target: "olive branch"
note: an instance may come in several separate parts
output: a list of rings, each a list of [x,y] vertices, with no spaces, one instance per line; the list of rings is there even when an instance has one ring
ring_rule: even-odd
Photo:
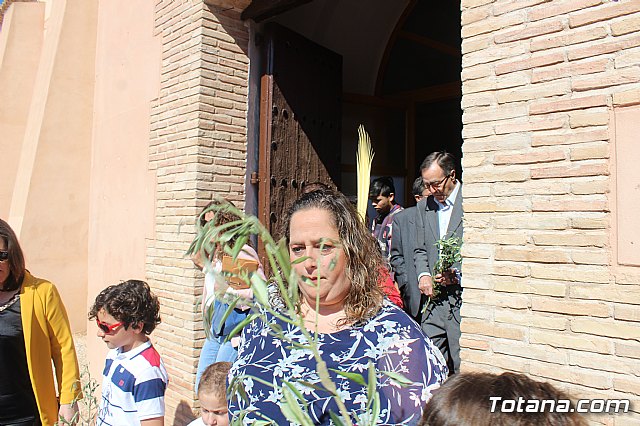
[[[442,285],[435,280],[435,276],[443,273],[451,268],[455,264],[462,260],[461,251],[461,239],[457,237],[451,237],[447,238],[441,238],[433,244],[438,248],[439,256],[433,271],[434,275],[432,276],[433,288],[433,294],[429,298],[422,311],[423,314],[429,309],[433,302],[440,294]]]
[[[216,247],[220,247],[235,260],[252,235],[257,235],[264,245],[266,254],[273,276],[267,281],[258,274],[251,274],[241,271],[236,275],[252,289],[255,301],[243,299],[239,296],[230,299],[227,295],[223,301],[229,305],[220,321],[225,321],[239,302],[253,308],[251,314],[233,329],[226,339],[230,339],[239,333],[246,325],[261,317],[270,328],[273,335],[292,347],[310,351],[313,355],[320,384],[309,383],[301,380],[295,381],[300,385],[328,392],[338,406],[339,413],[329,412],[335,426],[374,425],[380,412],[380,401],[377,389],[377,375],[373,362],[368,363],[367,381],[361,374],[332,370],[335,374],[367,387],[367,409],[360,417],[349,412],[330,375],[328,367],[319,354],[317,329],[312,332],[308,330],[298,308],[300,294],[298,285],[300,278],[292,266],[309,258],[303,257],[291,262],[288,248],[284,239],[276,241],[255,216],[248,215],[228,203],[215,204],[201,214],[212,211],[216,214],[231,212],[241,219],[216,226],[212,219],[203,226],[197,221],[197,234],[186,254],[200,253],[204,264],[210,271]],[[283,397],[279,404],[283,415],[293,423],[305,426],[314,424],[309,414],[307,402],[294,383],[283,381],[280,389],[276,389]],[[299,330],[303,338],[294,340],[283,332],[281,326],[266,319],[267,313]],[[249,400],[241,382],[246,376],[238,376],[230,381],[228,395],[239,394],[243,399]],[[399,373],[380,371],[401,386],[406,386],[412,383]],[[283,306],[271,306],[269,294],[272,288],[277,288]],[[206,333],[210,333],[214,306],[213,302],[206,310],[205,317]],[[252,423],[259,426],[276,423],[263,413],[254,413],[262,418]],[[232,425],[241,425],[247,413],[243,412],[233,420]],[[250,375],[253,380],[275,389],[274,384]],[[316,299],[316,314],[319,309],[319,295]],[[329,265],[335,267],[336,262],[333,258]],[[308,284],[320,285],[318,281]]]
[[[95,379],[91,377],[88,366],[84,366],[80,375],[80,379],[73,384],[72,388],[74,392],[79,389],[81,390],[74,399],[72,404],[78,404],[78,410],[70,421],[68,421],[62,417],[59,417],[58,424],[68,426],[72,425],[83,426],[95,425],[95,420],[99,406],[98,396],[96,395],[98,390],[98,383]]]

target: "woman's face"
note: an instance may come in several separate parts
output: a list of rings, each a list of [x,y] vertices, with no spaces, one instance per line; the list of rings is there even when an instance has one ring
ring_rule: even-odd
[[[291,262],[301,258],[308,257],[303,261],[292,266],[301,278],[300,288],[309,306],[315,306],[317,295],[321,306],[341,308],[345,298],[350,290],[351,284],[346,273],[346,257],[340,243],[340,237],[330,212],[324,209],[310,208],[293,213],[289,228],[290,234],[289,250]]]
[[[8,258],[7,260],[3,261],[0,260],[0,288],[2,288],[10,273],[10,266]],[[4,252],[7,251],[7,245],[4,239],[0,237],[0,251]]]

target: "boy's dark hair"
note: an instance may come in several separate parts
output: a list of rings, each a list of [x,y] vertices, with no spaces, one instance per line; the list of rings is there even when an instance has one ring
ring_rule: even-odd
[[[209,365],[204,371],[200,379],[198,386],[198,397],[202,394],[209,394],[219,400],[226,400],[226,381],[231,365],[229,362],[216,362],[216,363]]]
[[[138,280],[128,280],[119,284],[110,286],[103,290],[96,298],[94,303],[89,312],[89,319],[91,320],[97,317],[97,313],[103,309],[117,320],[124,323],[125,330],[132,325],[143,323],[142,330],[144,334],[149,335],[161,321],[159,310],[160,306],[157,298],[151,291],[149,286],[146,282]]]
[[[417,196],[422,196],[422,193],[425,189],[424,182],[421,176],[414,180],[412,187],[412,195]]]
[[[369,198],[375,198],[381,195],[385,197],[389,197],[393,192],[395,195],[395,188],[394,183],[392,178],[388,176],[385,176],[374,179],[371,183],[369,193]]]

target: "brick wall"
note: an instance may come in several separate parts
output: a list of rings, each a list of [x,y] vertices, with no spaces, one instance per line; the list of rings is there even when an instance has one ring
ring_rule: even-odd
[[[520,371],[557,384],[578,397],[628,398],[640,401],[640,326],[638,315],[617,315],[617,311],[638,312],[640,300],[640,268],[618,266],[615,256],[614,198],[610,195],[615,181],[613,110],[619,106],[640,103],[640,0],[569,0],[462,0],[463,160],[465,227],[464,263],[465,293],[463,312],[463,368],[496,371],[507,370]],[[593,420],[617,424],[630,424],[631,416],[603,417],[593,416]],[[640,411],[638,401],[633,410]]]
[[[247,52],[248,32],[232,2],[221,6],[207,5],[201,0],[156,0],[156,34],[161,35],[163,45],[160,95],[151,109],[150,166],[157,174],[155,238],[147,243],[147,268],[149,282],[161,299],[163,323],[152,337],[165,361],[170,375],[170,383],[166,397],[166,424],[186,424],[193,418],[195,370],[204,335],[199,305],[202,288],[202,275],[184,255],[194,235],[195,216],[213,195],[226,196],[243,208],[245,175],[248,60]]]

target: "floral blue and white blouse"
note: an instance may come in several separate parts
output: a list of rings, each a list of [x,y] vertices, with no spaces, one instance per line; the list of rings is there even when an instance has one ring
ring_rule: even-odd
[[[448,373],[446,364],[440,352],[423,333],[419,326],[400,309],[386,300],[380,312],[363,325],[350,327],[334,333],[318,335],[318,345],[321,357],[326,363],[331,377],[343,399],[348,410],[360,417],[360,422],[352,416],[354,423],[370,423],[367,411],[367,387],[334,373],[333,369],[343,372],[361,374],[367,383],[369,361],[374,362],[377,379],[377,388],[380,399],[380,410],[376,424],[389,425],[416,425],[421,418],[423,408],[433,392],[446,378]],[[281,412],[282,387],[283,381],[291,382],[305,398],[311,418],[317,425],[332,425],[329,412],[340,415],[337,405],[326,391],[304,385],[303,381],[322,388],[316,369],[316,362],[311,351],[292,347],[273,335],[270,329],[261,318],[245,327],[238,359],[234,364],[230,373],[230,378],[236,377],[242,382],[248,401],[238,394],[232,396],[228,406],[232,419],[244,414],[244,424],[252,424],[256,419],[271,420],[277,425],[291,424]],[[267,314],[267,320],[282,327],[283,332],[301,343],[305,341],[299,329]],[[403,387],[384,372],[399,373],[413,384]],[[262,382],[273,384],[269,386]]]

